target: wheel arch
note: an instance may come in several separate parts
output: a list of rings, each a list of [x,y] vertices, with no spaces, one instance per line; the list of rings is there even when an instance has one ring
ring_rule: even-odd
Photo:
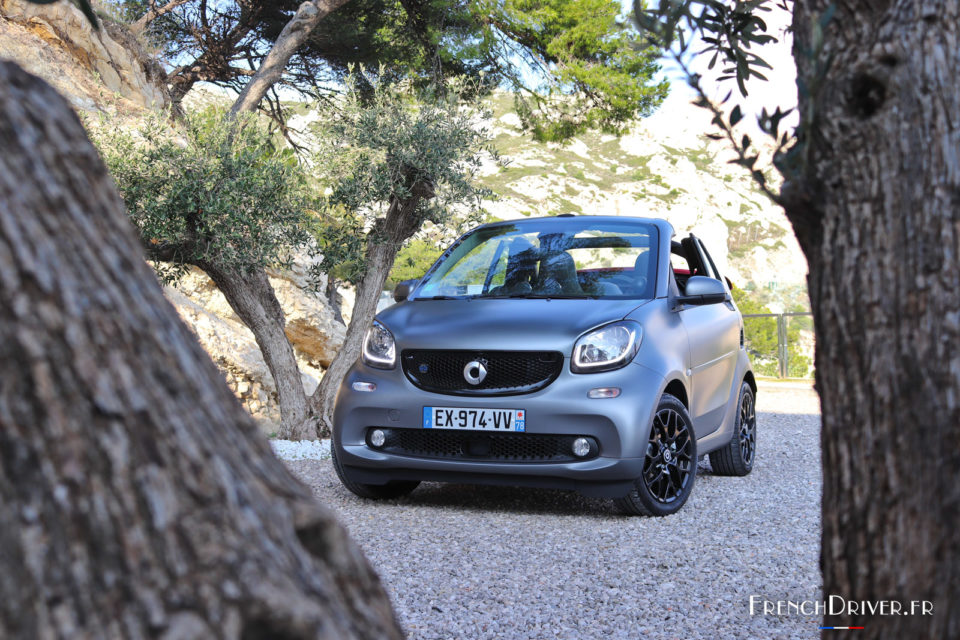
[[[675,378],[669,382],[664,389],[663,393],[668,393],[679,399],[680,401],[689,412],[690,409],[689,400],[686,387],[680,379]]]
[[[744,381],[749,385],[755,396],[756,396],[758,389],[756,381],[753,373],[751,370],[747,370],[744,376]]]

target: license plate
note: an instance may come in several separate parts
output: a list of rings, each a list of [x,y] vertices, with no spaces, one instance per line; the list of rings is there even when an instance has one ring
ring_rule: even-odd
[[[423,428],[467,430],[502,431],[525,432],[525,411],[521,409],[491,409],[469,408],[431,407],[423,407]]]

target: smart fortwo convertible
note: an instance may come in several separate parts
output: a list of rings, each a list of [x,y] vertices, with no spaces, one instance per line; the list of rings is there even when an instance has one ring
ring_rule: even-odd
[[[676,242],[672,226],[666,220],[599,216],[562,216],[485,224],[470,231],[453,244],[420,281],[396,287],[397,304],[380,313],[365,337],[361,356],[340,387],[335,410],[332,449],[335,469],[346,488],[364,498],[395,498],[413,491],[421,481],[512,485],[580,490],[585,495],[613,497],[626,513],[663,516],[680,510],[694,487],[698,457],[708,454],[714,474],[745,475],[751,471],[756,455],[755,381],[744,345],[742,319],[724,279],[701,241],[692,235]]]

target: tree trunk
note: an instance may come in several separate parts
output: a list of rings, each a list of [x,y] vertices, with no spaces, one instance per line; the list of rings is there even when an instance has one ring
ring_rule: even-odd
[[[336,320],[342,324],[346,324],[342,314],[342,297],[339,293],[336,279],[332,275],[328,274],[327,279],[327,283],[325,289],[325,296],[327,301]]]
[[[850,601],[901,600],[909,613],[912,601],[930,601],[934,615],[872,615],[846,612],[826,617],[825,626],[863,626],[862,638],[960,638],[960,494],[960,157],[960,88],[955,71],[960,65],[960,8],[957,1],[851,3],[828,0],[797,0],[793,22],[799,79],[807,90],[800,92],[800,117],[809,126],[800,140],[800,166],[783,187],[784,204],[809,262],[809,288],[816,326],[816,373],[822,408],[823,511],[822,564],[825,596],[838,595]],[[822,49],[817,46],[817,25],[832,5],[837,11],[823,31]]]
[[[311,412],[293,349],[285,333],[285,315],[264,269],[259,266],[246,273],[207,262],[201,262],[196,265],[209,276],[224,295],[231,307],[253,334],[276,385],[281,416],[281,422],[278,434],[280,438],[296,440],[315,438],[315,429],[309,428]]]
[[[158,7],[154,2],[148,11],[128,27],[133,33],[138,34],[142,33],[149,24],[154,20],[168,13],[177,7],[191,1],[189,0],[170,0],[165,4]]]
[[[387,597],[369,565],[331,513],[288,473],[224,383],[220,374],[167,301],[148,266],[107,172],[69,105],[46,84],[10,63],[0,63],[0,274],[0,638],[400,638]]]
[[[207,81],[218,79],[211,65],[206,64],[204,58],[207,54],[205,53],[188,67],[171,72],[168,76],[169,81],[168,88],[171,99],[171,103],[178,112],[182,113],[182,102],[186,95],[197,82]]]
[[[426,181],[419,181],[412,186],[410,198],[403,202],[396,200],[392,202],[385,217],[377,220],[367,239],[366,271],[357,289],[355,304],[343,345],[331,364],[310,400],[311,406],[317,420],[311,421],[318,430],[318,437],[327,437],[331,432],[333,424],[333,412],[336,396],[343,378],[360,356],[363,339],[374,318],[382,288],[402,244],[420,228],[422,221],[417,214],[420,202],[435,197],[434,186]]]
[[[318,430],[315,437],[329,437],[333,426],[332,418],[335,399],[341,383],[346,374],[360,356],[363,339],[374,318],[383,285],[393,264],[397,251],[396,246],[391,243],[383,244],[369,241],[366,253],[365,274],[358,287],[350,323],[342,346],[326,371],[317,389],[311,397],[310,402],[319,423],[311,422]]]
[[[327,15],[347,2],[349,0],[308,0],[300,5],[292,18],[284,27],[267,56],[263,61],[253,77],[249,80],[232,106],[230,111],[231,115],[255,110],[269,89],[280,80],[289,60],[305,42],[316,25]]]

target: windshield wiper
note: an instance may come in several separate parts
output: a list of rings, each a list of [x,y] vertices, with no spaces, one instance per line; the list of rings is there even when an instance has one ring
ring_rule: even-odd
[[[439,295],[428,297],[417,297],[413,299],[413,301],[428,300],[455,300],[468,299],[471,297],[465,296],[455,296]]]
[[[546,294],[524,293],[519,293],[506,296],[504,296],[509,298],[532,299],[598,299],[599,295],[581,294],[583,295],[567,294]]]

